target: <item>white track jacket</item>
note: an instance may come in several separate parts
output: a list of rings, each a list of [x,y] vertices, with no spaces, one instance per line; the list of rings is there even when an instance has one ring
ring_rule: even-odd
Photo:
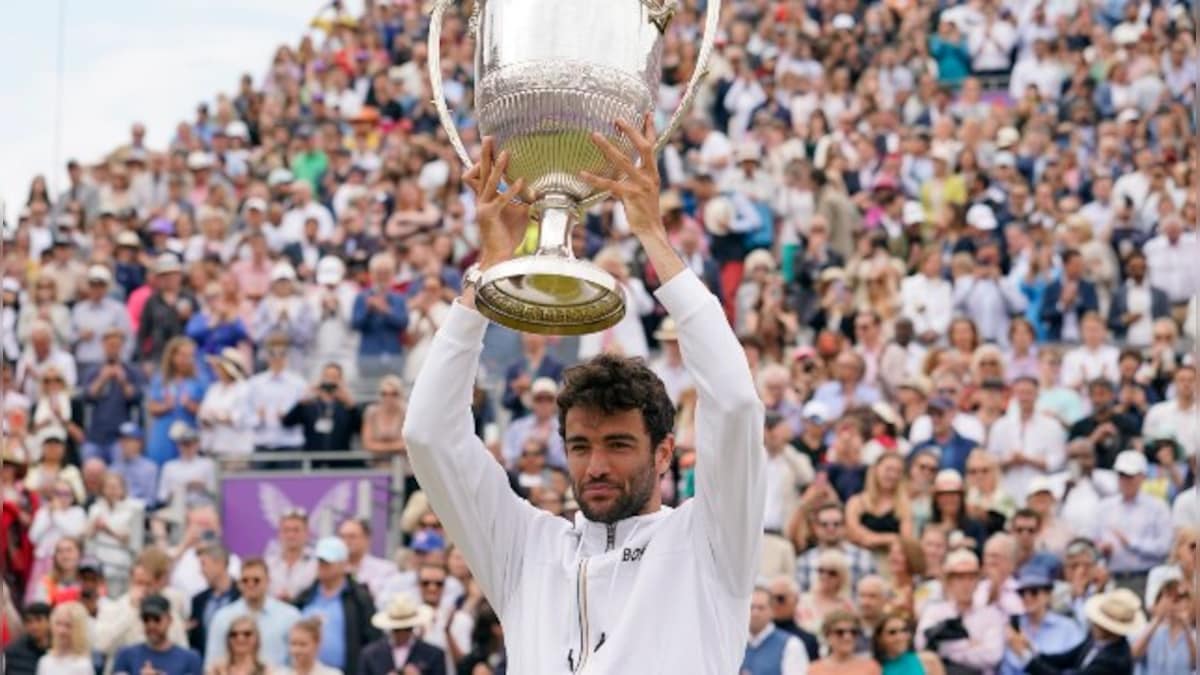
[[[740,667],[748,634],[749,601],[757,570],[764,508],[765,458],[762,436],[764,410],[741,349],[717,300],[694,274],[685,270],[655,293],[677,322],[683,360],[698,387],[696,497],[677,508],[625,519],[613,525],[591,522],[578,513],[574,523],[539,510],[512,493],[506,474],[474,434],[469,406],[487,320],[481,315],[456,303],[435,339],[412,392],[404,432],[413,469],[448,534],[461,550],[504,627],[509,672],[521,675],[735,675]]]

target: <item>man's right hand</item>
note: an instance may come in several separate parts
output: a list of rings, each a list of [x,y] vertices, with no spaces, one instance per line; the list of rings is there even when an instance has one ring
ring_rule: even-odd
[[[509,154],[506,150],[494,158],[494,138],[484,137],[480,161],[462,178],[477,194],[477,219],[480,231],[481,248],[479,260],[480,267],[484,269],[510,259],[523,239],[529,220],[529,206],[514,201],[525,188],[524,178],[518,179],[502,193],[497,190],[508,166]]]

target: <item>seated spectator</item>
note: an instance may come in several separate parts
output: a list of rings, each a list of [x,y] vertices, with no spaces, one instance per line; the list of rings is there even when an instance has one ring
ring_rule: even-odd
[[[235,348],[227,348],[215,357],[210,357],[216,379],[207,389],[196,415],[200,428],[202,449],[209,455],[228,458],[235,458],[251,454],[254,448],[253,423],[254,411],[248,404],[248,388],[246,380],[249,369],[241,352]]]
[[[534,381],[545,377],[557,383],[562,378],[563,366],[555,357],[547,352],[547,336],[530,333],[520,333],[522,352],[521,357],[513,363],[507,366],[505,373],[505,389],[502,399],[502,404],[511,414],[514,420],[529,414],[528,402],[529,390]]]
[[[806,592],[815,587],[819,580],[819,560],[822,553],[831,550],[840,552],[848,559],[849,584],[856,585],[861,578],[876,571],[874,560],[869,552],[846,540],[845,519],[840,505],[836,503],[827,503],[817,508],[814,515],[816,545],[800,554],[796,562],[796,579],[801,589]]]
[[[595,264],[613,276],[625,297],[626,311],[618,323],[602,331],[583,335],[579,341],[578,360],[585,360],[601,353],[616,353],[624,356],[645,358],[649,356],[646,334],[642,326],[642,319],[655,310],[655,299],[647,292],[643,280],[631,273],[624,254],[619,248],[609,247],[598,252],[593,259]]]
[[[369,590],[346,572],[346,564],[349,554],[345,543],[335,537],[325,537],[318,542],[315,551],[318,562],[318,572],[315,582],[297,598],[295,603],[304,617],[317,616],[329,630],[323,630],[318,653],[321,662],[343,671],[347,675],[360,675],[360,659],[366,646],[380,638],[380,631],[370,623],[375,609]]]
[[[356,364],[358,349],[359,335],[351,326],[352,314],[357,292],[357,284],[346,276],[346,265],[340,258],[326,255],[318,262],[315,275],[317,287],[311,290],[308,299],[316,324],[308,359],[309,369],[300,373],[306,377],[313,377],[318,374],[322,364],[333,362],[340,364],[347,373],[349,379],[357,380]]]
[[[102,361],[84,374],[82,382],[82,395],[89,418],[81,450],[83,459],[97,457],[110,464],[118,454],[116,448],[120,435],[119,430],[125,424],[133,421],[135,410],[142,402],[144,378],[140,370],[122,359],[126,334],[118,329],[109,328],[102,336]]]
[[[864,491],[849,498],[845,512],[848,538],[857,545],[873,550],[878,560],[883,558],[894,541],[903,536],[911,536],[913,532],[912,516],[906,488],[903,482],[903,459],[896,453],[884,453],[878,458],[867,472]]]
[[[309,587],[315,579],[317,571],[317,562],[308,545],[309,537],[309,525],[307,512],[301,509],[288,512],[282,515],[278,524],[278,540],[267,547],[264,557],[270,582],[270,596],[285,602],[291,602],[301,592]]]
[[[189,603],[193,598],[204,590],[209,582],[204,573],[203,553],[221,541],[222,522],[216,508],[208,504],[190,507],[187,511],[182,536],[177,546],[168,549],[174,564],[170,574],[170,584],[173,590],[180,592]],[[241,559],[235,554],[229,553],[226,559],[227,574],[233,579],[240,573]]]
[[[1037,654],[1058,654],[1072,650],[1084,640],[1084,630],[1074,619],[1050,611],[1050,600],[1053,583],[1050,578],[1034,572],[1026,572],[1018,579],[1017,588],[1024,610],[1017,617],[1016,625],[1007,629],[1007,646],[999,672],[1002,675],[1014,675],[1027,672],[1020,654],[1029,650]]]
[[[1005,532],[1000,532],[989,537],[983,548],[983,577],[978,583],[974,598],[976,606],[995,606],[1004,612],[1007,617],[1021,614],[1023,610],[1017,590],[1017,580],[1014,576],[1017,568],[1018,544],[1013,536]]]
[[[1000,481],[1000,467],[995,455],[982,448],[977,448],[968,455],[966,464],[967,500],[967,512],[970,517],[980,522],[984,523],[989,534],[1003,530],[1006,522],[1017,508],[1017,503],[1005,490]]]
[[[1200,540],[1200,530],[1195,522],[1191,524],[1176,528],[1170,556],[1165,564],[1157,566],[1151,570],[1147,580],[1147,590],[1145,598],[1145,606],[1154,609],[1157,603],[1158,591],[1168,579],[1178,576],[1184,580],[1194,579],[1197,571],[1197,547]]]
[[[536,440],[545,445],[548,451],[547,460],[550,465],[556,467],[566,467],[566,459],[561,436],[559,432],[559,420],[556,399],[558,392],[558,384],[547,378],[539,378],[530,387],[530,403],[531,413],[510,423],[503,440],[502,455],[506,466],[514,467],[527,441]]]
[[[199,310],[188,322],[185,335],[196,343],[198,354],[202,357],[218,356],[225,348],[238,348],[249,344],[250,338],[243,320],[239,315],[239,306],[225,297],[219,282],[210,282],[204,290]],[[211,370],[206,361],[201,361],[199,365],[206,376],[211,376]]]
[[[842,610],[853,613],[853,604],[849,601],[850,581],[850,562],[848,557],[837,549],[825,549],[820,552],[817,558],[817,582],[807,591],[801,595],[797,613],[797,621],[802,628],[809,632],[827,637],[821,630],[823,622],[830,613]]]
[[[83,551],[80,540],[74,537],[62,537],[55,544],[49,569],[39,577],[31,578],[30,596],[31,600],[56,604],[64,593],[78,588],[80,584],[79,566],[82,559]]]
[[[807,652],[804,645],[796,636],[779,629],[772,620],[771,609],[771,594],[766,588],[758,587],[751,593],[749,637],[740,672],[750,675],[765,675],[771,673],[778,673],[782,675],[800,675],[807,672],[809,661]]]
[[[1027,508],[1017,510],[1009,524],[1009,528],[1016,546],[1016,571],[1017,577],[1029,572],[1052,579],[1059,578],[1061,574],[1061,563],[1056,555],[1039,549],[1038,540],[1044,525],[1038,512]]]
[[[40,460],[32,466],[25,478],[25,484],[30,490],[37,491],[45,497],[50,497],[60,483],[65,485],[73,503],[80,502],[86,497],[80,470],[74,465],[69,463],[67,456],[66,437],[58,431],[49,431],[41,436]]]
[[[357,582],[366,586],[370,591],[373,598],[380,598],[383,590],[399,571],[395,562],[372,555],[370,549],[372,544],[370,524],[364,519],[354,518],[344,521],[338,528],[338,536],[346,545],[348,556],[345,564],[346,570]]]
[[[825,617],[820,628],[822,637],[829,649],[825,656],[811,665],[808,670],[809,675],[879,675],[882,671],[880,665],[871,657],[864,654],[856,653],[856,645],[861,633],[861,624],[857,616],[851,611],[833,611]]]
[[[817,637],[800,627],[796,620],[800,591],[799,587],[793,577],[789,575],[783,575],[772,578],[767,587],[772,617],[772,621],[776,628],[799,639],[803,645],[809,661],[815,661],[819,654],[819,643]]]
[[[934,483],[934,494],[931,520],[929,524],[943,528],[950,536],[957,532],[963,537],[963,545],[973,550],[981,550],[986,537],[986,527],[980,522],[970,517],[965,507],[965,492],[961,475],[953,469],[944,469],[939,471]]]
[[[371,373],[394,371],[398,367],[403,354],[402,336],[407,327],[408,318],[405,300],[403,296],[390,290],[396,267],[394,260],[389,254],[381,253],[371,257],[369,268],[372,286],[361,291],[355,301],[352,312],[351,325],[361,336],[358,357],[358,372],[361,377],[371,378]]]
[[[370,620],[372,625],[385,635],[370,644],[362,651],[357,671],[358,675],[380,675],[407,670],[423,674],[436,675],[445,672],[445,652],[419,637],[418,630],[429,630],[432,619],[432,612],[426,605],[419,605],[405,596],[398,596],[386,610],[375,613]]]
[[[50,616],[50,648],[39,660],[36,671],[38,675],[94,675],[95,670],[87,628],[88,617],[83,605],[77,602],[66,602],[55,606]]]
[[[87,551],[101,563],[106,573],[105,581],[109,592],[115,595],[123,594],[127,586],[129,571],[141,544],[141,531],[144,525],[144,506],[127,495],[123,478],[118,473],[110,473],[105,476],[102,494],[90,508],[88,512],[85,538]]]
[[[927,558],[920,541],[902,536],[893,541],[888,551],[886,571],[889,575],[890,600],[888,606],[902,609],[911,615],[915,613],[915,598],[918,584],[927,574]],[[938,528],[931,528],[932,532]]]
[[[322,664],[317,658],[323,627],[318,617],[296,620],[288,634],[288,662],[291,667],[282,667],[277,670],[278,675],[342,675],[342,671]]]
[[[998,667],[1003,657],[1006,616],[998,607],[991,605],[978,606],[973,601],[979,579],[979,563],[975,554],[967,550],[957,550],[948,555],[943,571],[943,583],[947,599],[930,603],[921,613],[915,644],[918,650],[929,649],[937,653],[948,667],[960,666],[989,672]]]
[[[161,505],[183,505],[188,502],[189,494],[201,497],[210,497],[217,494],[215,462],[211,458],[199,456],[200,443],[197,430],[185,422],[177,421],[170,430],[170,439],[178,448],[179,456],[165,463],[162,469],[157,492],[157,503]]]
[[[1192,595],[1196,592],[1193,578],[1174,574],[1163,580],[1157,589],[1147,588],[1148,598],[1153,596],[1153,602],[1148,604],[1152,609],[1152,618],[1148,626],[1136,636],[1131,645],[1131,654],[1144,673],[1183,673],[1196,667],[1195,608]]]
[[[128,489],[128,496],[140,500],[145,506],[157,503],[159,466],[143,456],[143,436],[141,428],[133,422],[126,422],[121,425],[118,432],[118,452],[112,457],[111,472],[121,477],[123,483]]]
[[[74,494],[66,482],[58,481],[46,496],[46,500],[34,515],[29,531],[29,539],[33,546],[34,556],[34,566],[29,578],[33,580],[40,580],[44,574],[53,575],[60,541],[64,539],[74,540],[74,554],[72,558],[76,566],[82,553],[78,539],[83,536],[86,526],[86,516],[82,508],[76,504]],[[37,586],[32,584],[28,592],[36,592]],[[52,597],[46,596],[46,601],[53,601]],[[35,599],[35,595],[28,595],[28,599]]]
[[[1090,635],[1072,650],[1053,654],[1035,653],[1028,641],[1018,638],[1011,640],[1009,646],[1026,672],[1054,674],[1067,672],[1092,673],[1133,673],[1134,661],[1128,639],[1140,633],[1146,624],[1145,614],[1141,611],[1139,598],[1127,589],[1118,589],[1095,597],[1087,603],[1086,614],[1090,627]]]
[[[882,667],[882,675],[944,675],[945,671],[939,658],[930,652],[926,651],[917,652],[913,645],[914,625],[911,620],[911,615],[902,610],[889,610],[878,624],[873,634],[871,652],[875,659]]]
[[[175,675],[201,675],[201,659],[197,653],[174,643],[170,636],[172,625],[176,620],[170,602],[160,594],[146,596],[139,604],[140,617],[146,640],[123,648],[117,653],[113,661],[112,673],[137,673],[148,664],[157,671]]]
[[[1036,515],[1038,520],[1036,537],[1031,550],[1044,553],[1056,559],[1061,558],[1066,547],[1076,533],[1066,521],[1058,517],[1058,504],[1054,484],[1049,476],[1039,476],[1032,480],[1026,500],[1027,508],[1031,516]],[[1054,572],[1048,575],[1056,579],[1059,575],[1056,564]],[[1030,552],[1022,550],[1022,560]]]
[[[834,428],[834,438],[826,454],[825,471],[828,477],[828,482],[835,492],[838,500],[845,502],[862,491],[866,481],[867,467],[863,461],[863,451],[866,429],[862,418],[853,414],[847,414],[838,421]]]
[[[56,366],[50,365],[42,370],[41,385],[31,411],[30,429],[34,438],[46,439],[52,437],[61,437],[65,447],[67,461],[77,465],[79,454],[79,447],[85,438],[83,407],[81,402],[68,387],[62,373]]]
[[[281,335],[287,337],[288,361],[289,367],[294,370],[303,370],[316,322],[311,306],[298,291],[296,272],[288,262],[278,262],[272,269],[270,279],[270,291],[260,302],[251,326],[251,336],[258,345],[264,345],[268,336]]]
[[[406,480],[406,495],[416,488],[415,479],[411,478],[411,469],[408,465],[404,440],[401,433],[405,419],[406,407],[406,393],[403,383],[399,377],[388,375],[380,380],[377,401],[366,406],[363,412],[361,435],[364,449],[377,457],[375,465],[381,467],[389,467],[393,458],[399,457]]]
[[[18,637],[5,646],[3,654],[6,673],[10,675],[35,675],[38,671],[38,662],[49,649],[51,642],[50,622],[51,606],[44,602],[32,602],[25,605],[21,612],[21,631]]]
[[[1172,531],[1168,509],[1162,500],[1144,494],[1141,490],[1147,468],[1145,454],[1135,450],[1126,450],[1117,456],[1114,469],[1118,475],[1118,494],[1103,499],[1098,510],[1099,530],[1098,549],[1109,558],[1108,567],[1117,586],[1131,590],[1139,597],[1144,595],[1148,575],[1151,568],[1164,562],[1170,550]]]
[[[236,581],[236,587],[241,595],[218,609],[210,618],[205,637],[205,662],[210,665],[220,663],[233,653],[234,641],[246,639],[233,636],[247,617],[255,629],[258,644],[255,652],[263,665],[273,668],[281,668],[287,663],[289,634],[300,619],[300,612],[292,605],[270,596],[271,579],[266,563],[259,559],[248,559],[242,565],[240,577]]]
[[[863,383],[865,364],[861,356],[854,352],[847,350],[838,355],[833,364],[833,379],[819,386],[813,394],[813,400],[822,402],[827,406],[830,416],[834,418],[840,417],[851,407],[864,405],[868,406],[880,400],[880,394],[875,388]]]
[[[929,438],[914,445],[913,452],[928,450],[934,450],[939,458],[939,465],[944,470],[953,470],[960,474],[966,469],[967,458],[977,444],[972,440],[967,438],[955,427],[956,409],[954,402],[949,398],[940,395],[928,400],[928,415],[931,422],[931,433]]]

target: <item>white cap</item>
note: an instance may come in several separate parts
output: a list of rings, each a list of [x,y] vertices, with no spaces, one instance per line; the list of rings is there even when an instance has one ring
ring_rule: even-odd
[[[1056,499],[1058,498],[1057,492],[1048,476],[1042,475],[1037,475],[1030,480],[1026,496],[1030,497],[1040,492],[1047,492]]]
[[[761,157],[761,151],[759,145],[753,142],[743,142],[738,145],[735,151],[735,162],[753,161],[757,162]]]
[[[926,218],[924,208],[919,202],[910,200],[904,204],[902,214],[902,220],[904,225],[912,225],[925,223]]]
[[[703,214],[705,227],[713,235],[724,235],[729,233],[729,228],[733,221],[734,215],[734,206],[728,198],[722,197],[715,197],[706,203]]]
[[[0,283],[0,287],[5,292],[16,293],[20,293],[21,289],[21,285],[20,281],[12,277],[4,277]]]
[[[1135,108],[1126,108],[1119,113],[1117,117],[1118,121],[1123,123],[1132,122],[1137,122],[1140,118],[1140,112]]]
[[[92,265],[87,272],[87,281],[100,281],[106,284],[112,284],[112,274],[106,266],[100,265]]]
[[[213,162],[212,158],[208,153],[201,151],[193,151],[188,155],[186,164],[189,170],[198,170],[211,168]]]
[[[812,400],[805,404],[802,410],[802,417],[806,420],[816,420],[820,423],[824,423],[829,421],[831,417],[830,411],[828,405],[820,401]]]
[[[325,256],[319,260],[316,269],[316,280],[318,284],[328,286],[339,284],[344,279],[345,273],[345,266],[341,259],[335,256]]]
[[[265,213],[267,209],[267,204],[264,199],[257,197],[252,197],[247,199],[243,206],[243,212],[246,212],[250,210],[257,210]]]
[[[1007,149],[1017,144],[1020,140],[1020,132],[1014,127],[1003,127],[997,131],[995,146],[999,149]]]
[[[285,280],[294,282],[297,278],[296,273],[291,264],[284,261],[282,261],[275,264],[270,273],[270,282],[273,283],[277,281]]]
[[[1005,151],[995,153],[993,160],[993,166],[997,167],[1006,166],[1004,167],[1015,168],[1016,166],[1016,159],[1015,154]]]
[[[934,160],[944,162],[953,169],[954,164],[954,154],[952,149],[944,145],[935,145],[930,151],[930,157]]]
[[[1142,452],[1135,450],[1126,450],[1118,454],[1113,466],[1115,472],[1119,474],[1132,476],[1137,475],[1144,475],[1147,471],[1147,460]]]
[[[1126,23],[1118,26],[1111,33],[1112,40],[1118,45],[1127,45],[1135,43],[1140,39],[1143,33],[1143,29],[1135,25]]]
[[[249,139],[249,133],[247,125],[240,120],[236,120],[229,123],[224,130],[226,136],[240,138],[244,140]]]
[[[831,24],[833,29],[838,30],[851,30],[856,26],[856,21],[852,15],[845,13],[838,13],[833,19]]]
[[[545,377],[535,379],[530,387],[530,392],[531,396],[535,397],[542,394],[548,394],[554,396],[558,394],[558,385],[553,379]]]
[[[966,214],[966,223],[970,226],[980,230],[989,231],[994,230],[997,226],[997,220],[994,213],[991,208],[983,204],[975,204],[969,208]]]
[[[272,170],[269,174],[267,182],[269,186],[274,187],[291,183],[294,179],[294,175],[288,169],[280,167]]]

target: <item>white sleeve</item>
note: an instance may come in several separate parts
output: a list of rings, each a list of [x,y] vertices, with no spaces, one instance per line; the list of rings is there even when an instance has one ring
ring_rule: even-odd
[[[696,415],[696,442],[698,458],[695,471],[696,491],[695,499],[697,551],[713,561],[715,578],[732,595],[750,594],[758,566],[765,496],[765,452],[763,442],[764,409],[738,342],[718,301],[693,272],[684,271],[659,288],[656,295],[676,321],[683,361],[700,392]]]
[[[807,675],[809,662],[806,650],[800,640],[796,636],[791,636],[786,642],[781,668],[781,675]]]
[[[518,497],[510,488],[507,474],[474,433],[471,400],[487,321],[481,314],[455,303],[431,344],[426,360],[413,387],[403,432],[413,470],[451,539],[461,545],[464,556],[498,615],[503,616],[507,598],[522,565],[526,533],[538,517],[550,517]]]

